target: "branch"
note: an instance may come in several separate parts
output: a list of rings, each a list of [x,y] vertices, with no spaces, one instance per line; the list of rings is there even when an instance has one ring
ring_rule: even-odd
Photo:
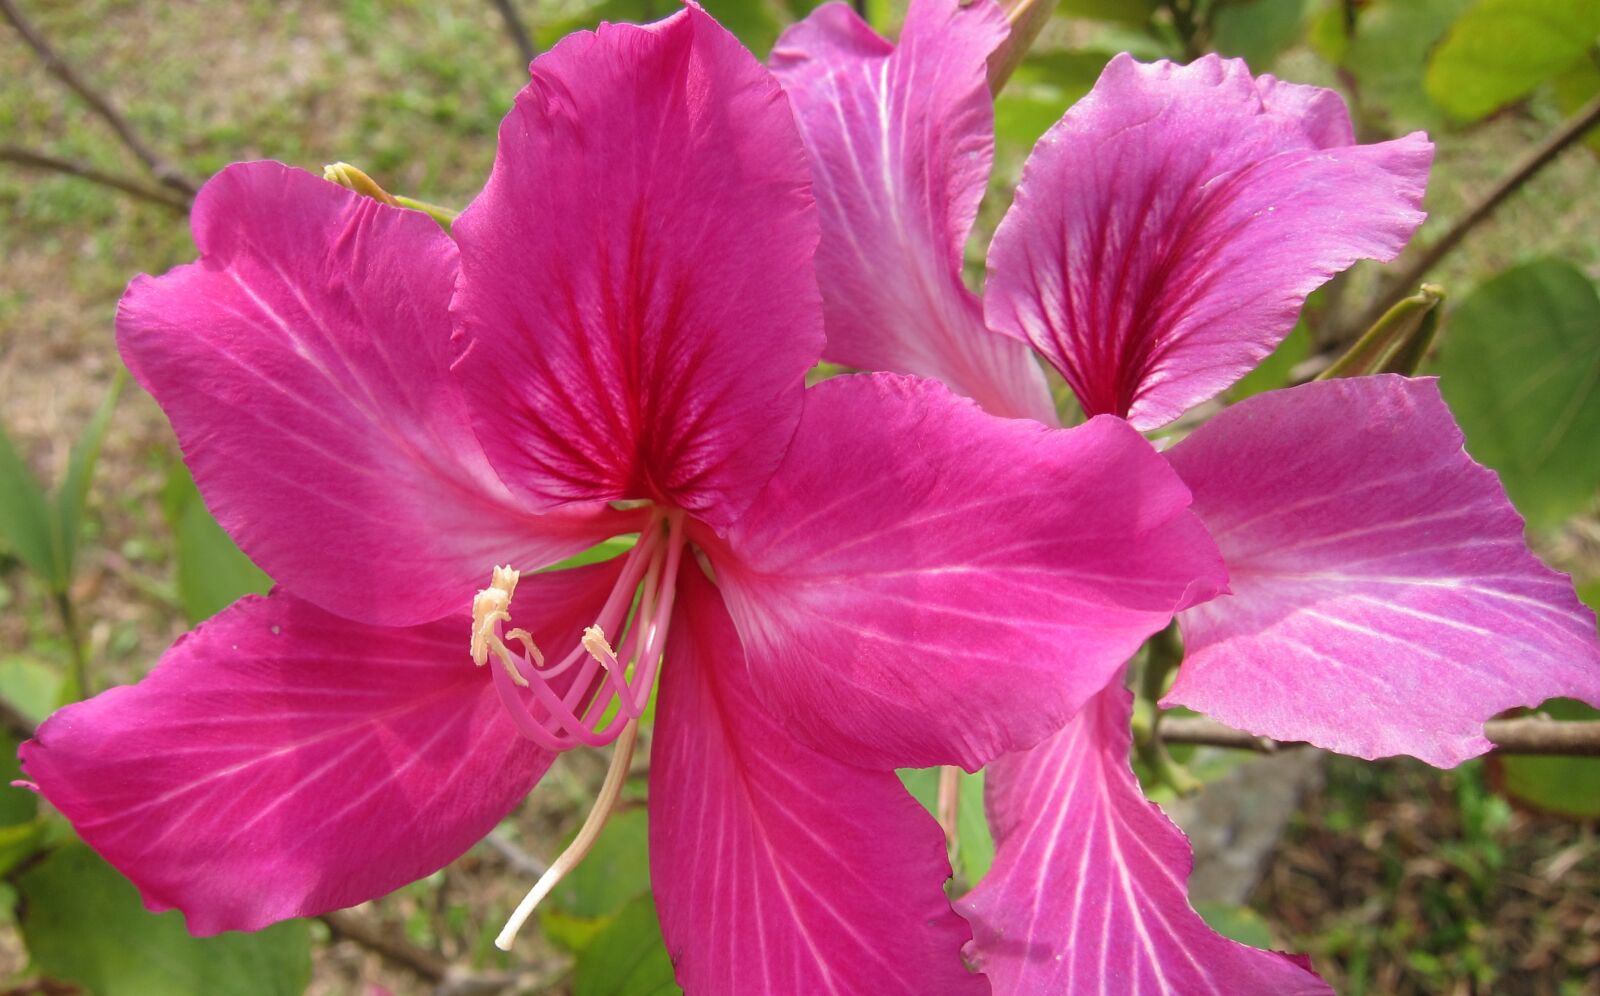
[[[129,123],[105,96],[88,83],[72,66],[61,57],[32,23],[20,11],[13,0],[0,0],[0,15],[4,16],[42,60],[47,70],[80,96],[94,111],[112,127],[124,144],[149,170],[162,185],[192,198],[198,189],[195,183],[143,142]]]
[[[1524,184],[1600,122],[1600,95],[1597,95],[1540,144],[1528,153],[1492,188],[1417,259],[1389,282],[1352,326],[1343,330],[1342,339],[1371,326],[1399,301],[1414,292],[1421,280],[1473,230]]]
[[[162,188],[148,186],[138,181],[101,170],[89,164],[57,157],[40,152],[9,145],[0,145],[0,160],[32,168],[57,172],[76,177],[129,194],[138,198],[160,204],[181,214],[187,214],[191,203],[187,197]]]
[[[443,981],[449,971],[450,965],[444,958],[433,952],[414,945],[402,938],[393,936],[367,921],[364,917],[346,910],[335,910],[319,917],[329,928],[336,939],[346,939],[374,951],[385,959],[435,983]]]
[[[1600,721],[1556,721],[1540,715],[1504,720],[1491,720],[1485,724],[1485,736],[1494,744],[1497,753],[1509,755],[1600,757]],[[1301,742],[1279,741],[1252,735],[1204,718],[1167,716],[1160,726],[1160,738],[1169,743],[1205,745],[1272,753],[1278,750],[1309,746]]]
[[[533,61],[539,53],[527,29],[514,7],[512,0],[493,0],[493,4],[499,12],[504,22],[506,32],[517,48],[525,67]]]

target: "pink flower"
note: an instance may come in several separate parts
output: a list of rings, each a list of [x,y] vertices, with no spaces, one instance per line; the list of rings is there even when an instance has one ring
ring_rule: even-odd
[[[1420,133],[1377,145],[1357,145],[1344,104],[1333,92],[1250,75],[1243,63],[1207,57],[1187,67],[1114,58],[1090,93],[1039,141],[991,247],[983,302],[962,286],[959,259],[990,169],[993,121],[984,63],[1006,34],[1005,17],[991,1],[914,0],[898,47],[882,40],[840,3],[824,6],[781,38],[771,60],[793,101],[812,160],[823,231],[818,257],[830,360],[939,378],[997,413],[1053,421],[1028,346],[1065,377],[1088,414],[1155,429],[1228,387],[1284,338],[1310,290],[1360,258],[1392,258],[1418,225],[1431,145]],[[1481,723],[1503,709],[1565,694],[1600,704],[1600,653],[1592,614],[1578,603],[1568,579],[1547,569],[1525,548],[1521,522],[1492,473],[1472,462],[1432,380],[1387,376],[1315,384],[1259,396],[1225,410],[1168,452],[1228,564],[1231,592],[1179,614],[1187,656],[1167,703],[1188,705],[1253,732],[1374,758],[1404,752],[1446,766],[1489,749]],[[974,956],[1002,992],[1326,992],[1302,961],[1236,944],[1211,932],[1186,903],[1190,853],[1180,833],[1142,797],[1127,765],[1129,696],[1115,680],[1064,729],[1036,750],[1002,759],[989,773],[988,803],[999,846],[994,870],[959,906],[975,925]]]
[[[165,407],[210,509],[281,587],[237,604],[177,642],[145,681],[60,710],[22,751],[27,773],[98,851],[136,882],[152,909],[182,908],[196,934],[247,928],[365,901],[449,863],[511,811],[563,748],[616,742],[611,798],[660,666],[650,797],[653,889],[680,982],[692,992],[984,992],[960,956],[970,932],[942,892],[949,870],[940,833],[891,769],[953,762],[972,768],[1047,737],[1102,689],[1147,635],[1222,585],[1219,560],[1175,473],[1125,421],[1105,417],[1067,434],[990,416],[931,381],[866,374],[802,386],[822,347],[822,315],[812,259],[819,231],[803,146],[777,81],[696,7],[648,27],[608,26],[567,39],[542,58],[503,126],[493,176],[447,237],[425,215],[388,207],[275,163],[232,166],[204,187],[193,214],[200,261],[131,285],[119,312],[119,341],[130,368]],[[632,552],[607,562],[551,572],[539,570],[613,535],[638,533]]]

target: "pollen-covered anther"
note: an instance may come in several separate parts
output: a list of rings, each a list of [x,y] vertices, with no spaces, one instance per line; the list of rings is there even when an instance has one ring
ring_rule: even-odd
[[[470,650],[473,661],[479,666],[485,665],[491,652],[502,663],[511,679],[520,686],[529,684],[517,668],[515,657],[502,638],[499,627],[510,620],[510,604],[521,573],[507,565],[494,567],[490,586],[479,591],[473,599]],[[529,633],[522,629],[512,629],[505,637],[522,644],[528,657],[543,665],[543,655],[534,644]]]

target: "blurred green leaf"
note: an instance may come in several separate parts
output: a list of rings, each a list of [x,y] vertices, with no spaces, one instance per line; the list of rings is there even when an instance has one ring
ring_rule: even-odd
[[[765,60],[784,25],[780,19],[778,9],[768,0],[704,0],[702,6],[724,27],[734,34],[758,59]]]
[[[1467,437],[1467,448],[1474,457],[1498,471],[1514,503],[1534,527],[1552,527],[1591,504],[1600,485],[1600,325],[1600,297],[1587,277],[1568,262],[1550,259],[1523,264],[1475,288],[1448,319],[1438,362],[1442,390]]]
[[[45,843],[47,836],[47,825],[43,820],[29,819],[0,826],[0,875],[5,875],[35,855]],[[32,796],[25,790],[7,789],[8,792],[22,792]]]
[[[1155,0],[1061,0],[1057,12],[1059,16],[1088,18],[1142,26],[1149,21],[1156,7]]]
[[[1211,44],[1213,49],[1223,55],[1243,58],[1254,72],[1268,70],[1278,55],[1304,38],[1307,0],[1247,0],[1218,7],[1213,20]]]
[[[97,996],[298,996],[310,982],[310,941],[305,921],[288,921],[254,934],[231,933],[209,938],[190,937],[178,912],[151,914],[144,909],[134,887],[86,847],[74,844],[62,848],[16,880],[23,900],[22,930],[35,968],[51,977],[76,983]]]
[[[21,657],[0,659],[0,694],[36,723],[41,721],[61,703],[62,678],[56,671],[35,661]]]
[[[958,794],[957,819],[957,855],[962,875],[969,885],[975,885],[987,873],[995,858],[995,846],[987,819],[984,804],[984,772],[971,773],[961,772]]]
[[[573,967],[573,996],[656,996],[680,991],[672,976],[672,962],[661,939],[661,924],[656,917],[656,905],[649,895],[641,895],[622,909],[579,956]]]
[[[1378,111],[1388,129],[1397,132],[1438,122],[1438,110],[1423,88],[1423,79],[1429,53],[1471,0],[1376,0],[1361,7],[1354,35],[1347,40],[1341,63],[1358,80],[1361,107]]]
[[[558,570],[605,561],[624,554],[636,544],[638,539],[638,534],[625,534],[608,539],[544,570]]]
[[[0,537],[19,559],[54,588],[56,584],[56,558],[54,553],[52,516],[43,487],[15,449],[4,426],[0,423]]]
[[[1493,758],[1498,770],[1497,786],[1510,798],[1544,812],[1580,819],[1600,819],[1600,759],[1568,757],[1505,756]],[[1600,712],[1576,700],[1556,699],[1546,703],[1541,710],[1558,720],[1577,721],[1600,719]]]
[[[272,580],[240,550],[207,510],[187,469],[181,462],[174,462],[162,492],[163,510],[174,535],[178,599],[191,625],[209,618],[245,594],[267,592]]]
[[[1107,52],[1054,50],[1030,53],[1001,93],[995,104],[995,129],[997,141],[1017,154],[1024,154],[1031,150],[1040,137],[1079,99],[1091,89],[1110,57]]]
[[[1248,907],[1220,902],[1198,902],[1193,904],[1196,911],[1214,931],[1237,942],[1263,949],[1271,949],[1274,943],[1269,924],[1257,913]]]
[[[1227,397],[1236,402],[1266,391],[1282,388],[1288,385],[1294,368],[1311,356],[1312,338],[1308,324],[1302,318],[1274,351],[1261,361],[1258,366],[1229,389]]]
[[[597,917],[615,914],[633,899],[649,890],[648,817],[646,807],[634,807],[613,813],[588,855],[550,894],[546,901],[548,908],[574,916]]]
[[[109,424],[127,381],[126,371],[119,367],[104,398],[87,424],[71,452],[66,473],[56,498],[55,524],[59,535],[59,568],[69,582],[74,569],[78,541],[81,535],[83,514],[89,488]]]
[[[540,51],[547,51],[568,34],[581,30],[592,30],[601,22],[648,22],[672,13],[677,5],[661,0],[601,0],[601,2],[581,8],[568,16],[539,22],[534,29],[534,40]]]
[[[0,782],[0,827],[10,828],[18,824],[27,824],[35,818],[38,808],[36,795],[31,790],[12,786],[12,782],[23,778],[17,754],[19,742],[9,735],[0,734]]]
[[[1563,114],[1571,115],[1600,94],[1600,65],[1592,59],[1582,59],[1555,80],[1555,93],[1558,106]],[[1589,130],[1584,142],[1595,153],[1600,153],[1600,127]]]
[[[956,859],[959,873],[969,885],[976,884],[993,864],[995,848],[983,803],[984,773],[969,774],[962,771],[957,791],[956,830]],[[937,818],[940,768],[900,769],[896,772],[908,791],[929,813]]]
[[[1430,60],[1424,84],[1430,97],[1453,118],[1474,121],[1517,99],[1577,63],[1600,36],[1600,3],[1595,0],[1482,0],[1455,23]]]
[[[664,945],[655,907],[647,893],[628,903],[579,955],[574,966],[573,996],[662,996],[681,992],[675,983],[673,965]]]

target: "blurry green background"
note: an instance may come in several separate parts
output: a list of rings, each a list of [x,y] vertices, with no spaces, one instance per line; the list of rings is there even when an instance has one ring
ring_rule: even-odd
[[[184,219],[164,206],[0,157],[0,420],[0,492],[31,495],[25,474],[44,482],[31,527],[82,538],[76,558],[49,560],[31,549],[27,522],[0,522],[0,693],[35,720],[72,693],[73,658],[82,655],[93,688],[137,679],[185,627],[267,580],[227,542],[198,501],[158,408],[136,387],[109,408],[119,365],[112,337],[112,311],[127,279],[193,258]],[[129,888],[20,791],[0,790],[0,983],[13,991],[136,994],[431,992],[448,963],[505,984],[504,991],[636,994],[673,991],[648,899],[638,792],[584,869],[588,887],[563,888],[514,963],[489,945],[502,919],[532,879],[525,861],[552,858],[581,817],[605,760],[580,752],[564,757],[522,811],[459,863],[335,923],[295,922],[258,935],[194,942],[174,915],[145,915]],[[1218,927],[1250,941],[1310,953],[1344,993],[1600,993],[1600,781],[1591,762],[1474,762],[1444,773],[1405,760],[1371,764],[1333,757],[1245,909],[1207,911]],[[112,97],[146,141],[196,178],[238,159],[273,158],[315,170],[338,159],[358,164],[390,190],[460,207],[479,187],[493,158],[495,126],[526,73],[493,2],[13,0],[80,72]],[[1254,70],[1344,91],[1367,141],[1425,127],[1439,144],[1421,245],[1437,238],[1530,149],[1600,91],[1600,3],[1595,0],[1065,0],[997,107],[999,160],[971,256],[977,262],[1033,140],[1085,91],[1113,52],[1182,59],[1207,50],[1246,57]],[[1477,457],[1501,470],[1546,560],[1575,576],[1591,605],[1600,598],[1600,300],[1600,138],[1593,135],[1534,176],[1428,276],[1451,293],[1437,368]],[[149,181],[108,128],[0,24],[0,148],[25,148]],[[1384,274],[1364,265],[1316,296],[1299,331],[1251,385],[1275,387],[1304,375],[1349,335]],[[601,19],[646,20],[672,11],[666,0],[605,0],[601,4],[514,2],[538,47]],[[781,28],[810,8],[806,0],[705,0],[762,57]],[[386,957],[339,934],[372,929],[406,947]],[[891,33],[903,8],[872,0],[868,15]],[[968,880],[983,870],[981,841],[958,864]]]

